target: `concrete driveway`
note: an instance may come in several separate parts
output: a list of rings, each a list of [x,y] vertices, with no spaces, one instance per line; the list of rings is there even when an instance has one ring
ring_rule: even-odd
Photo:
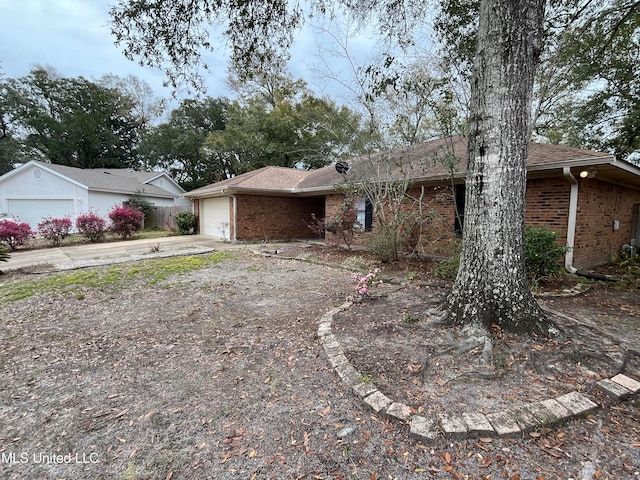
[[[63,270],[131,261],[143,259],[205,253],[223,249],[236,247],[234,245],[226,243],[212,237],[201,235],[187,235],[144,239],[136,239],[132,240],[58,247],[32,250],[10,252],[11,257],[8,262],[0,263],[0,270],[7,271],[23,268],[50,270]]]

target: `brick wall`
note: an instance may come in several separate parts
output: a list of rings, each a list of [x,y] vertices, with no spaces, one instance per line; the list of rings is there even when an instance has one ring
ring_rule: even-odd
[[[606,263],[612,256],[618,253],[621,245],[629,242],[632,234],[633,210],[634,205],[640,203],[640,191],[592,179],[579,179],[579,195],[574,256],[574,266],[581,268]],[[527,187],[525,223],[528,225],[545,226],[558,233],[558,244],[566,245],[566,239],[571,186],[564,178],[553,178],[529,180]],[[453,231],[455,218],[451,189],[447,187],[425,188],[422,200],[423,208],[434,213],[430,223],[425,227],[418,253],[434,255],[445,254],[455,235]],[[332,195],[327,197],[326,211],[329,216],[342,201],[341,195]],[[368,232],[356,235],[355,244],[365,245]],[[326,239],[327,243],[341,243],[340,238],[328,232]],[[410,194],[415,198],[420,197],[420,189],[413,189]],[[612,227],[615,219],[619,222],[619,229],[615,232]],[[374,230],[377,221],[374,217]]]
[[[634,205],[640,202],[640,191],[622,186],[612,184],[594,179],[579,179],[579,190],[574,265],[578,268],[605,263],[614,255],[618,255],[621,245],[630,242],[632,233],[633,211]],[[614,231],[613,226],[614,221],[619,221],[619,229]]]
[[[454,232],[455,218],[455,213],[451,188],[444,186],[416,188],[410,190],[409,195],[412,199],[406,205],[406,209],[415,207],[417,199],[421,200],[423,213],[431,214],[429,220],[424,223],[419,245],[416,249],[417,253],[428,255],[447,255],[450,250],[452,239],[457,238]],[[333,194],[326,197],[325,209],[328,217],[338,209],[344,198],[342,194]],[[353,245],[366,246],[367,240],[371,233],[367,232],[356,233],[353,241]],[[338,235],[327,231],[325,241],[330,244],[341,244],[344,240]],[[374,231],[379,223],[374,213],[373,226]]]
[[[249,195],[236,195],[236,240],[285,240],[299,238],[312,238],[313,234],[304,222],[310,222],[312,212],[320,218],[324,218],[324,198],[309,198],[303,197],[295,198],[275,196]]]
[[[547,227],[558,234],[558,242],[562,245],[566,245],[566,238],[571,187],[570,183],[562,178],[550,178],[546,179],[531,179],[527,183],[525,218],[525,224],[528,225],[542,227]]]

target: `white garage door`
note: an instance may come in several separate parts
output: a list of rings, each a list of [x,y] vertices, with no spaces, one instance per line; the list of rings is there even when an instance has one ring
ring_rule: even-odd
[[[211,198],[201,200],[200,205],[201,233],[207,235],[227,240],[230,240],[230,199],[227,197]]]
[[[74,214],[74,203],[72,199],[8,199],[7,202],[9,216],[16,216],[22,221],[28,222],[34,231],[37,227],[44,217],[60,218]]]

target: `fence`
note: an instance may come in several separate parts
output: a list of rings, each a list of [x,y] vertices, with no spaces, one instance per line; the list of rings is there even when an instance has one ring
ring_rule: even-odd
[[[174,218],[175,213],[182,210],[191,210],[186,207],[156,207],[154,206],[152,211],[145,219],[144,225],[145,229],[153,229],[176,230]]]

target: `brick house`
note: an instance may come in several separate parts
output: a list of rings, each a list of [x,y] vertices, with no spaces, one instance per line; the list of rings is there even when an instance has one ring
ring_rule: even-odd
[[[319,218],[331,215],[342,202],[344,196],[339,186],[364,179],[389,178],[407,181],[409,196],[420,201],[423,210],[431,212],[431,221],[425,228],[416,249],[422,254],[438,254],[455,235],[464,212],[464,182],[466,171],[466,140],[460,136],[353,159],[348,162],[348,171],[333,165],[311,171],[269,166],[189,192],[185,195],[192,199],[198,216],[200,233],[235,241],[286,240],[309,238],[312,233],[305,223],[310,221],[312,214]],[[525,224],[549,227],[557,233],[563,244],[572,247],[564,260],[568,269],[583,268],[607,262],[624,244],[640,238],[640,168],[628,162],[617,160],[609,154],[561,146],[532,143],[529,152]],[[376,220],[369,205],[361,201],[359,218],[364,228],[357,241],[364,242],[370,230],[376,229]],[[339,240],[327,231],[325,238],[326,242],[335,243]]]

